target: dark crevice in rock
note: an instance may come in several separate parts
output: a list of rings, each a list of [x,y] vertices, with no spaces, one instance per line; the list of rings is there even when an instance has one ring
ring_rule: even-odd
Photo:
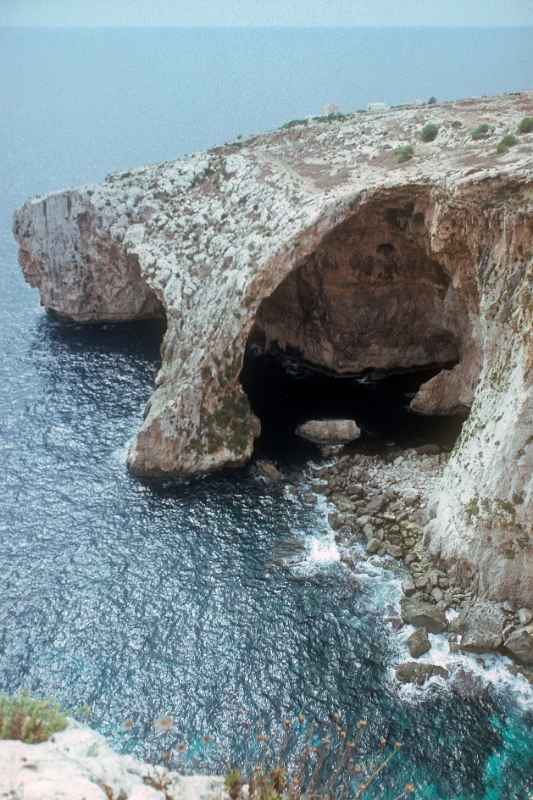
[[[354,375],[341,375],[310,365],[293,351],[287,353],[274,346],[265,354],[252,344],[247,349],[241,380],[254,413],[261,421],[262,433],[258,443],[258,451],[310,450],[294,435],[295,427],[310,419],[355,419],[363,432],[357,446],[366,449],[382,448],[395,444],[413,446],[434,442],[446,447],[452,447],[461,430],[462,419],[458,417],[424,417],[410,412],[409,404],[421,385],[440,372],[443,365],[430,365],[424,369],[387,371],[370,369]]]

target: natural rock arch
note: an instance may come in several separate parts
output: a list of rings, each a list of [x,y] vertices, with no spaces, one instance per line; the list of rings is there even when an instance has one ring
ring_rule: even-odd
[[[392,193],[363,203],[344,220],[325,233],[314,250],[294,266],[272,293],[261,301],[248,337],[247,352],[255,357],[271,353],[299,360],[310,368],[340,377],[368,373],[382,377],[393,373],[445,369],[446,373],[472,351],[472,327],[469,304],[475,314],[476,298],[466,298],[453,273],[432,254],[427,215],[431,206],[428,192],[411,189]],[[434,414],[465,413],[471,397],[471,386],[460,396],[449,393],[436,399],[426,408],[422,399],[414,399],[414,410]]]
[[[459,581],[477,581],[479,594],[531,604],[533,595],[533,457],[532,241],[533,225],[531,149],[526,137],[507,154],[497,155],[486,141],[475,142],[466,133],[477,118],[492,115],[497,130],[510,129],[533,101],[529,94],[443,105],[440,142],[417,145],[413,161],[399,165],[393,157],[393,142],[415,141],[423,112],[418,106],[375,115],[355,114],[338,123],[301,125],[175,161],[111,176],[101,184],[30,200],[16,214],[15,233],[26,278],[40,290],[43,304],[60,314],[82,321],[121,320],[165,313],[167,326],[162,348],[162,363],[142,426],[130,450],[129,465],[135,473],[151,476],[185,476],[247,462],[259,427],[239,381],[247,343],[277,341],[302,349],[305,357],[339,373],[387,365],[458,362],[422,385],[412,403],[413,411],[436,414],[471,408],[441,481],[426,541],[434,557],[448,565]],[[295,339],[285,323],[288,316],[298,321]],[[324,299],[304,313],[317,292]],[[408,280],[412,268],[418,277],[411,286]],[[388,314],[382,319],[376,309],[385,307]],[[376,291],[381,303],[369,302]],[[359,297],[357,314],[349,313]]]

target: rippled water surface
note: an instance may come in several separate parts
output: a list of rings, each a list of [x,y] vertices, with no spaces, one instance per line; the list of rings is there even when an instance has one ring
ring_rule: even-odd
[[[127,443],[138,424],[157,369],[160,331],[153,325],[83,327],[51,320],[39,309],[36,294],[22,283],[9,228],[12,210],[30,194],[101,177],[109,170],[194,149],[235,135],[233,115],[217,106],[203,127],[192,102],[205,103],[197,74],[200,62],[214,81],[215,65],[232,63],[231,76],[216,76],[228,98],[247,82],[247,52],[257,52],[257,42],[241,40],[241,79],[232,34],[186,41],[183,32],[166,33],[160,42],[154,33],[68,34],[0,32],[0,70],[11,78],[0,86],[4,123],[0,131],[2,194],[0,198],[1,364],[0,433],[1,482],[0,495],[0,691],[22,688],[55,697],[69,708],[90,706],[92,724],[112,737],[117,747],[155,761],[184,741],[189,746],[181,761],[186,768],[222,769],[227,761],[253,759],[257,728],[279,737],[284,717],[325,718],[330,711],[339,711],[350,728],[363,716],[369,720],[368,752],[376,752],[379,737],[403,741],[403,749],[373,796],[393,799],[408,779],[418,783],[417,797],[472,800],[523,799],[533,790],[532,705],[523,685],[503,680],[501,666],[486,659],[486,689],[467,700],[438,683],[423,693],[400,691],[391,679],[390,666],[406,653],[402,641],[383,620],[398,600],[399,574],[362,561],[356,581],[344,568],[324,520],[324,510],[309,508],[246,472],[184,484],[146,485],[131,478],[124,467]],[[289,107],[301,115],[296,84],[278,101],[258,75],[255,97],[268,96],[270,103],[255,102],[250,124],[262,128],[281,120]],[[517,33],[513,48],[505,38],[497,41],[503,53],[509,51],[508,86],[487,84],[485,91],[521,87],[514,58],[532,58]],[[177,724],[172,733],[157,733],[153,720],[170,714]],[[324,85],[334,76],[333,61],[324,55]],[[296,47],[316,56],[316,46],[301,38]],[[435,642],[434,658],[444,658],[444,644]],[[346,60],[349,50],[344,33],[338,43]],[[272,40],[272,48],[284,51],[284,37]],[[205,47],[205,59],[197,58],[198,46]]]

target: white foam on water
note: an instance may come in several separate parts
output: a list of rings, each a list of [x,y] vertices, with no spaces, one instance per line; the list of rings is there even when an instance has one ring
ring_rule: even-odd
[[[431,684],[438,684],[450,690],[453,688],[454,676],[461,671],[474,678],[484,687],[490,687],[503,696],[512,699],[521,710],[533,711],[533,688],[523,676],[511,674],[510,669],[513,665],[512,660],[506,656],[494,654],[484,654],[454,653],[450,652],[448,640],[445,634],[429,634],[431,650],[417,659],[417,662],[441,666],[449,671],[451,684],[443,678],[431,678],[423,689],[405,686],[400,689],[402,695],[414,702],[424,699]],[[407,639],[415,629],[413,626],[405,626],[397,635],[400,646],[399,661],[412,661],[406,643]],[[448,617],[458,616],[458,612],[452,609]]]
[[[111,460],[121,465],[125,466],[127,462],[127,458],[130,447],[133,440],[132,439],[127,442],[121,446],[113,450],[111,454]]]
[[[340,553],[334,540],[332,541],[325,537],[312,537],[308,547],[309,553],[308,557],[312,562],[321,563],[331,563],[340,561]]]
[[[533,688],[523,676],[512,674],[509,668],[513,666],[512,660],[502,655],[490,654],[451,653],[446,634],[429,634],[431,650],[419,658],[418,662],[441,666],[450,672],[450,680],[435,676],[428,680],[423,688],[398,683],[391,664],[390,671],[391,682],[404,699],[414,703],[424,701],[431,690],[437,686],[445,691],[453,691],[454,674],[461,670],[470,675],[482,685],[490,687],[503,696],[512,699],[521,710],[533,710]],[[388,611],[399,615],[402,592],[402,580],[408,574],[405,568],[387,557],[368,556],[362,543],[356,543],[346,549],[355,559],[354,575],[362,586],[371,590],[374,608],[384,610],[384,626]],[[316,538],[317,544],[310,545],[317,557],[315,564],[328,563],[326,552],[332,560],[340,561],[342,553],[336,546],[334,532],[328,522],[328,513],[335,509],[324,495],[317,495],[317,508],[323,520],[324,533]],[[406,642],[411,633],[416,629],[412,626],[406,625],[396,632],[390,629],[390,634],[396,644],[396,664],[412,660]],[[445,613],[450,623],[459,616],[459,610],[451,608]]]

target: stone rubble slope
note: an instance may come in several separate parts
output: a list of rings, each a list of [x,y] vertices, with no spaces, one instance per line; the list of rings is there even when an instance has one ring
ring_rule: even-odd
[[[528,604],[533,597],[532,478],[533,457],[532,416],[533,133],[519,135],[517,144],[501,155],[495,151],[498,141],[527,115],[533,115],[533,92],[425,106],[400,107],[373,113],[355,113],[339,119],[317,119],[181,159],[109,176],[102,184],[30,199],[15,215],[14,231],[26,280],[40,290],[43,305],[62,316],[82,322],[133,319],[164,315],[167,325],[155,390],[147,405],[144,422],[129,452],[129,467],[140,475],[184,476],[247,462],[260,428],[239,381],[247,341],[263,304],[290,275],[331,246],[337,253],[349,230],[369,233],[367,245],[387,248],[387,237],[412,248],[422,272],[413,276],[420,288],[427,284],[426,266],[438,264],[447,286],[443,310],[455,313],[458,363],[422,385],[411,406],[418,413],[445,413],[471,408],[462,436],[436,488],[435,513],[424,538],[436,562],[454,572],[454,579],[481,594]],[[415,145],[414,158],[400,164],[393,151],[404,143]],[[419,132],[428,121],[440,126],[434,142],[422,143]],[[489,124],[488,138],[473,140],[471,131],[481,123]]]
[[[165,769],[140,762],[129,756],[121,755],[113,751],[103,737],[91,730],[72,722],[65,731],[54,735],[49,741],[39,744],[28,744],[18,741],[0,741],[0,798],[12,800],[222,800],[227,797],[223,789],[223,779],[206,776],[181,776]]]
[[[426,633],[445,633],[448,638],[450,654],[496,652],[512,657],[518,664],[513,668],[533,685],[533,611],[506,601],[502,603],[477,598],[474,586],[466,589],[455,581],[454,574],[435,565],[424,545],[424,527],[432,514],[433,496],[451,454],[434,444],[407,449],[392,448],[388,453],[346,452],[329,465],[315,471],[311,482],[315,491],[326,496],[331,508],[328,519],[341,553],[341,560],[348,568],[357,571],[362,543],[368,557],[388,557],[402,562],[408,573],[403,582],[399,616],[394,613],[388,619],[395,629],[412,624],[416,629],[406,641],[411,657],[416,660],[432,648]],[[405,670],[416,684],[417,671]]]

